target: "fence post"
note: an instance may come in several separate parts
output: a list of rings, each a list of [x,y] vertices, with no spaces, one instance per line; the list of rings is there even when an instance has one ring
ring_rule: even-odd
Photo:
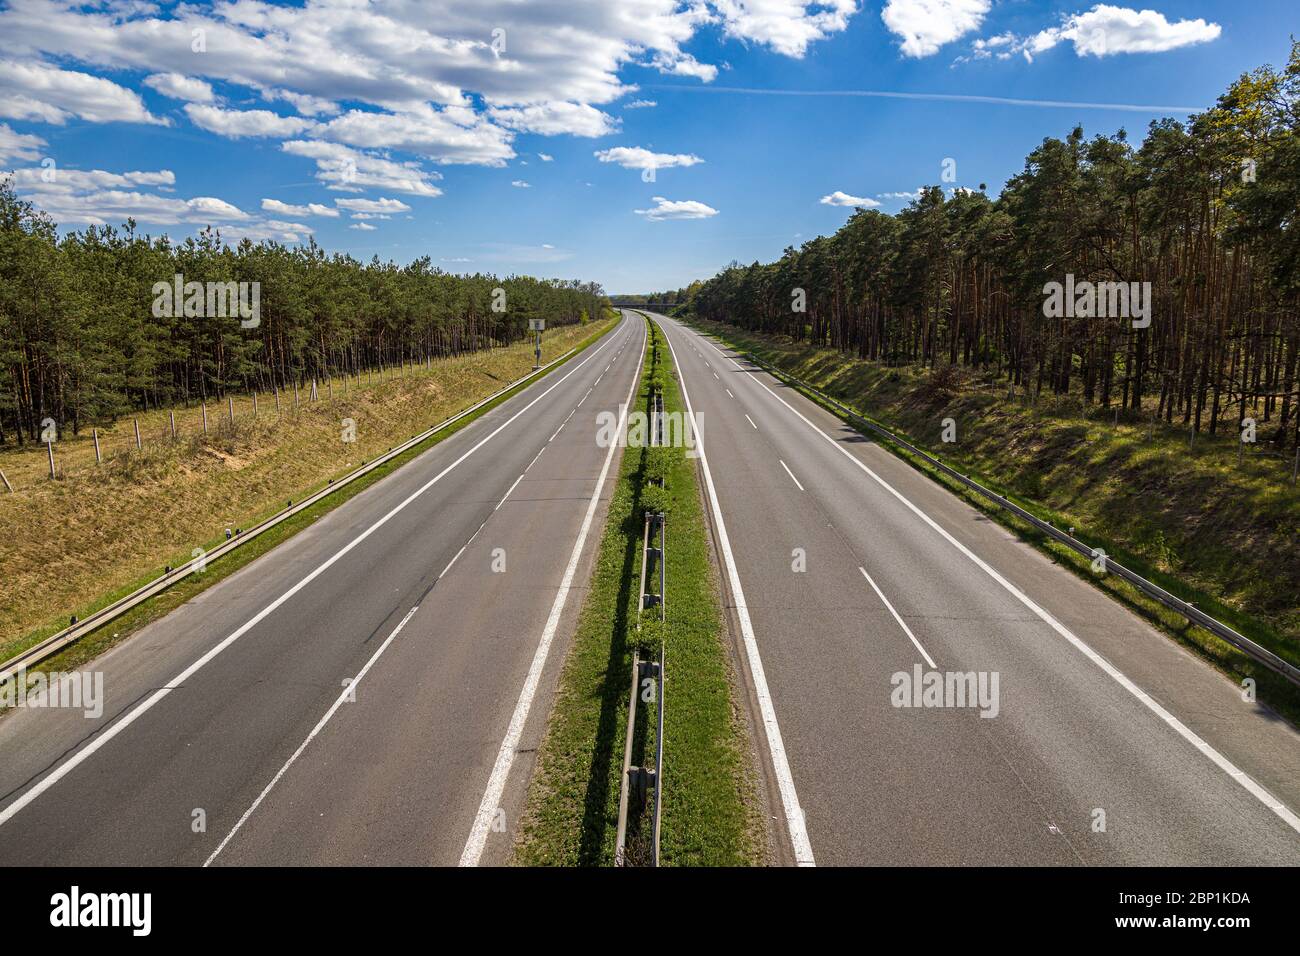
[[[55,479],[55,464],[52,446],[52,441],[47,441],[47,447],[49,467],[50,478]]]
[[[169,415],[171,436],[174,441],[176,437],[176,428],[175,423],[174,410],[169,410]]]
[[[203,432],[206,436],[208,432],[208,423],[206,409],[206,401],[201,402],[202,420]]]
[[[134,418],[133,421],[136,446],[138,450],[142,449],[142,442],[139,427],[138,418]]]
[[[0,469],[0,481],[4,481],[3,482],[9,493],[14,493],[12,486],[2,470],[4,469]]]
[[[233,396],[228,395],[228,411],[230,423],[233,427],[234,423]]]
[[[255,419],[258,417],[258,394],[255,390],[252,394],[253,410],[253,415]]]
[[[92,433],[97,466],[102,461],[99,441],[98,436],[97,428],[93,428]]]

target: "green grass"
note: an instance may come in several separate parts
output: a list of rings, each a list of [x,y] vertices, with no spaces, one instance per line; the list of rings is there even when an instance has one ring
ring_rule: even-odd
[[[665,651],[666,657],[665,755],[661,863],[670,866],[731,866],[763,863],[766,843],[745,717],[734,693],[718,589],[694,461],[681,448],[662,451],[628,447],[624,452],[591,584],[565,664],[516,843],[515,862],[522,865],[613,865],[640,565],[643,496],[651,474],[663,474],[668,494]],[[650,411],[649,378],[661,370],[666,412],[683,410],[669,354],[660,332],[652,327],[660,348],[648,345],[636,410]]]
[[[443,441],[516,394],[537,378],[511,389],[484,407],[446,427],[400,455],[224,556],[209,561],[204,573],[189,575],[156,596],[29,669],[29,673],[72,670],[90,661],[149,623],[162,617],[203,591],[242,568],[437,444]],[[106,606],[156,578],[164,569],[160,567],[145,576],[87,603],[79,616],[83,618],[93,611]],[[614,327],[612,323],[602,327],[578,344],[573,354],[550,370],[547,375],[572,361]],[[7,648],[5,657],[12,656],[54,632],[48,625]],[[330,483],[323,482],[315,487],[299,490],[292,500],[301,500]],[[273,512],[250,518],[242,527],[251,527],[259,521],[272,516]],[[173,564],[178,567],[190,558],[182,554]],[[216,547],[223,539],[215,539],[205,545],[208,549]]]
[[[1057,527],[1074,528],[1076,537],[1289,661],[1300,665],[1300,572],[1294,559],[1296,530],[1300,529],[1300,497],[1275,462],[1247,460],[1238,468],[1233,447],[1198,436],[1196,454],[1187,453],[1186,435],[1157,427],[1153,438],[1142,423],[1115,425],[1079,414],[1077,403],[1053,401],[1031,406],[1005,400],[1005,385],[995,393],[967,379],[965,386],[936,395],[931,376],[910,370],[885,368],[829,349],[810,347],[690,318],[699,330],[761,359],[856,409],[867,418]],[[1215,635],[1196,626],[1116,576],[1094,574],[1087,559],[970,490],[895,443],[869,432],[869,437],[1137,613],[1235,679],[1254,678],[1260,699],[1295,722],[1300,722],[1300,690]],[[939,439],[945,416],[957,421],[959,443],[943,444]],[[787,378],[800,392],[857,428],[857,422]]]

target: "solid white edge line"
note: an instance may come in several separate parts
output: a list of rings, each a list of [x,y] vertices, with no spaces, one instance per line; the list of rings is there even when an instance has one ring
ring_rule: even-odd
[[[900,626],[923,656],[932,670],[937,670],[937,665],[887,598],[865,569],[860,565],[859,569],[880,599],[885,605]]]
[[[500,804],[518,746],[561,618],[610,468],[620,442],[612,442],[608,451],[540,640],[500,747],[475,819],[459,862],[460,866],[477,866],[481,859],[496,811]],[[643,334],[640,360],[635,367],[638,373],[633,375],[627,398],[621,407],[617,433],[621,435],[626,421],[627,411],[639,381],[639,372],[644,360],[645,338]]]
[[[535,405],[609,345],[613,337],[612,331],[611,337],[557,381],[388,512],[234,632],[210,649],[166,684],[133,708],[128,714],[110,726],[7,806],[0,813],[0,827],[114,738],[231,645],[404,509],[455,468]]]
[[[783,468],[801,492],[805,490],[804,488],[783,460],[777,459]]]
[[[324,728],[332,717],[360,683],[369,671],[419,609],[417,605],[411,608],[381,645],[365,664],[355,678],[347,685],[301,744],[270,781],[204,863],[203,867],[209,866],[239,831],[311,742]]]
[[[701,435],[697,435],[696,442],[712,512],[741,630],[770,754],[780,793],[796,861],[801,866],[815,866],[815,861],[807,831],[804,816],[795,787],[757,643],[750,618]],[[665,330],[665,337],[676,368],[687,413],[694,419],[693,408],[689,398],[684,372]]]
[[[833,438],[786,402],[753,374],[744,376],[757,384],[822,437],[957,549],[1121,686],[1135,697],[1154,714],[1299,834],[1300,818],[1281,801],[1179,720],[1085,642],[957,539]],[[757,371],[744,369],[714,345],[716,350],[743,371]]]

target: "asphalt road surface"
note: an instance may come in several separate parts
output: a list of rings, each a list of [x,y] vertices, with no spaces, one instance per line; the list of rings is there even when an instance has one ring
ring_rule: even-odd
[[[745,674],[773,817],[780,821],[785,862],[827,864],[1251,865],[1300,863],[1300,735],[1260,705],[1244,702],[1241,689],[1114,602],[803,396],[676,321],[655,317],[665,330],[703,436],[706,482],[733,630]],[[984,677],[987,706],[960,706],[955,678],[947,706],[920,706],[897,674],[913,679],[917,670]]]
[[[253,563],[121,644],[91,666],[103,672],[107,706],[98,720],[68,709],[25,709],[0,720],[0,864],[473,864],[505,861],[563,653],[581,603],[617,465],[616,450],[597,447],[595,415],[628,403],[644,345],[644,324],[635,316],[577,356]]]

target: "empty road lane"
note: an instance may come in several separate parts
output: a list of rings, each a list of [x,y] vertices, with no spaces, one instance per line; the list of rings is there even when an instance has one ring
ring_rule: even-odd
[[[0,723],[0,864],[97,864],[312,863],[457,864],[474,841],[474,862],[504,859],[563,646],[576,616],[610,486],[611,451],[596,446],[595,414],[627,403],[644,343],[644,324],[634,316],[577,356],[266,555],[145,629],[91,665],[104,673],[107,706],[97,721],[70,710],[22,710]],[[491,801],[486,828],[475,825],[485,799]]]
[[[769,750],[774,814],[785,821],[791,861],[825,864],[1299,864],[1300,735],[1261,707],[1243,702],[1240,689],[1125,610],[792,389],[676,321],[655,317],[664,328],[701,427],[711,477],[745,607],[731,594],[733,626],[753,629],[748,673],[755,701],[766,697],[780,747]],[[932,696],[925,692],[931,672],[944,679]]]

